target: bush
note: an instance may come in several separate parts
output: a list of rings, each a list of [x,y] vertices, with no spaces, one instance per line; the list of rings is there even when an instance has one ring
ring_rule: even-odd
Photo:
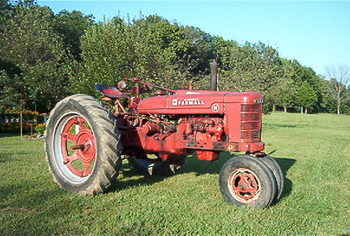
[[[37,124],[35,128],[35,132],[40,135],[43,135],[45,131],[46,127],[46,124],[44,123],[40,123],[42,124]]]

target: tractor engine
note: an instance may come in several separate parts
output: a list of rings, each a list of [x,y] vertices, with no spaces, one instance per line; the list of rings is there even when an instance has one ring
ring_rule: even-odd
[[[127,152],[136,152],[126,154],[131,155],[139,155],[138,152],[142,152],[150,154],[155,152],[161,159],[166,159],[173,155],[185,155],[195,152],[200,160],[214,161],[218,159],[219,152],[226,151],[256,153],[264,150],[264,145],[261,141],[261,128],[262,106],[263,98],[259,93],[253,92],[238,93],[236,92],[219,92],[199,90],[178,90],[172,95],[151,97],[140,100],[132,113],[121,115],[120,119],[123,123],[123,144]]]

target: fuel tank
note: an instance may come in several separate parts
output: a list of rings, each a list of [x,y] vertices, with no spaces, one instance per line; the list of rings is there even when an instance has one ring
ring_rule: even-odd
[[[141,100],[137,107],[137,111],[140,113],[167,114],[225,114],[225,103],[238,103],[245,104],[262,103],[263,96],[257,92],[239,92],[221,91],[199,90],[177,90],[175,94],[171,95],[149,97]]]

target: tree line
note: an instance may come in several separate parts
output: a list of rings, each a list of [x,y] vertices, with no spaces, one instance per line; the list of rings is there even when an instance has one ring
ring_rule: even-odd
[[[64,10],[56,14],[48,7],[38,5],[34,0],[22,0],[18,1],[0,0],[0,112],[17,109],[26,109],[46,112],[53,108],[55,103],[70,94],[79,93],[98,95],[93,86],[97,83],[112,85],[124,77],[139,77],[165,87],[176,88],[184,88],[190,85],[197,89],[207,89],[209,85],[210,70],[209,63],[214,59],[218,62],[220,75],[219,86],[220,90],[242,91],[255,90],[265,94],[265,111],[281,110],[306,113],[313,112],[350,113],[350,92],[349,87],[350,69],[345,66],[334,66],[327,69],[328,74],[324,76],[316,74],[312,68],[304,66],[297,61],[280,57],[277,49],[263,43],[253,43],[247,42],[243,44],[214,35],[209,34],[196,27],[177,24],[155,15],[141,16],[135,19],[124,19],[117,16],[106,22],[95,22],[93,15],[87,15],[79,11],[70,11]]]

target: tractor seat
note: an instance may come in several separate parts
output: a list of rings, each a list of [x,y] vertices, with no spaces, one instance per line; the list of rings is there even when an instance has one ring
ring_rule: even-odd
[[[97,84],[96,83],[95,88],[105,96],[111,98],[116,98],[125,97],[129,97],[123,93],[116,88],[117,87],[111,86],[107,86],[99,84]]]

